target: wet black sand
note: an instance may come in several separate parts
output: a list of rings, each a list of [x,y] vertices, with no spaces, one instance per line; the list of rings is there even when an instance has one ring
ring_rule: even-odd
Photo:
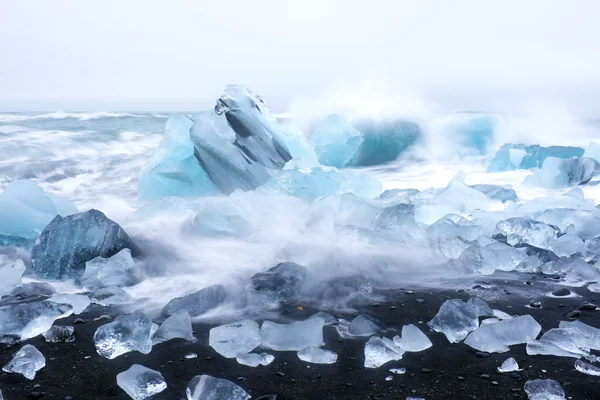
[[[466,289],[428,290],[413,288],[414,293],[398,290],[388,292],[388,301],[365,306],[361,311],[381,320],[390,328],[400,330],[404,324],[414,323],[426,331],[434,346],[423,352],[405,354],[402,360],[391,362],[377,369],[365,369],[363,352],[366,339],[339,339],[334,327],[325,327],[325,348],[339,353],[338,363],[331,365],[308,364],[299,360],[294,352],[271,352],[276,358],[272,364],[255,368],[240,365],[233,359],[225,359],[208,346],[208,332],[212,325],[194,324],[197,343],[175,340],[155,346],[150,354],[128,353],[113,360],[104,359],[96,353],[92,340],[95,330],[107,320],[93,321],[94,317],[104,314],[115,316],[115,310],[92,306],[86,314],[57,321],[62,325],[72,325],[76,318],[83,318],[86,322],[75,325],[76,341],[72,343],[45,343],[42,336],[26,341],[36,347],[46,356],[46,365],[31,382],[19,375],[1,374],[0,387],[6,400],[35,398],[64,399],[66,395],[76,399],[130,399],[116,384],[116,375],[136,363],[160,371],[169,387],[153,399],[185,399],[186,384],[196,375],[206,374],[231,380],[242,387],[255,398],[268,394],[276,394],[279,400],[306,399],[404,399],[408,396],[428,399],[525,399],[524,382],[530,379],[554,379],[561,383],[569,398],[580,400],[600,399],[600,378],[584,375],[573,368],[574,359],[545,356],[527,356],[524,345],[512,346],[510,352],[479,358],[475,350],[463,344],[450,344],[442,334],[429,331],[425,325],[437,312],[444,300],[452,298],[467,299],[479,294],[490,306],[514,315],[531,314],[546,330],[557,327],[560,320],[569,320],[565,315],[586,302],[600,302],[600,294],[590,293],[584,288],[571,289],[582,296],[573,298],[550,298],[542,294],[555,287],[549,279],[524,275],[509,283],[497,276],[486,280],[498,287],[490,289],[471,289],[472,283],[465,284]],[[305,319],[316,311],[308,307],[298,311],[299,304],[282,305],[282,316],[292,319]],[[515,357],[523,371],[512,374],[498,374],[495,369],[508,357]],[[600,311],[581,311],[580,321],[600,328]],[[0,345],[0,365],[5,365],[19,346]],[[388,369],[406,367],[406,375],[393,375]],[[541,301],[542,308],[525,307],[532,301]],[[184,355],[191,352],[199,354],[197,359],[185,359]],[[384,380],[392,374],[393,381]],[[396,333],[388,332],[386,336],[391,337]]]

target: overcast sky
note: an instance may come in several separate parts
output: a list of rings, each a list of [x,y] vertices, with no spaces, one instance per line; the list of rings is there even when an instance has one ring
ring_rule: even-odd
[[[279,111],[297,99],[317,99],[340,88],[358,94],[367,86],[374,93],[410,96],[451,109],[495,109],[537,100],[561,102],[584,112],[600,110],[600,0],[452,0],[386,0],[230,0],[226,1],[190,0],[39,0],[1,0],[0,5],[0,111],[59,110],[199,110],[213,103],[226,83],[243,83],[262,95]]]

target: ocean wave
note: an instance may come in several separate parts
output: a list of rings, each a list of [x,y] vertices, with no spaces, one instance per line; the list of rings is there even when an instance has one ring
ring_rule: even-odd
[[[16,125],[2,125],[4,126],[0,126],[0,134],[9,134],[26,131],[29,130],[28,128]]]
[[[131,117],[142,118],[146,116],[142,115],[127,113],[103,112],[74,113],[71,113],[59,111],[57,112],[33,115],[31,114],[0,114],[0,122],[18,122],[34,120],[55,119],[76,119],[82,121],[94,120],[104,118],[114,118]]]

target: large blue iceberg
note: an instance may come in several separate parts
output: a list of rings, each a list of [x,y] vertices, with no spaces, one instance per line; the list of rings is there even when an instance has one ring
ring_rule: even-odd
[[[548,157],[544,162],[541,169],[534,174],[526,178],[524,183],[529,185],[550,188],[558,188],[579,185],[588,183],[600,170],[600,163],[594,159],[588,158],[579,158],[565,159],[553,157]]]
[[[413,145],[421,137],[421,130],[416,123],[403,120],[360,120],[353,125],[341,116],[334,114],[329,116],[315,128],[310,139],[321,164],[341,168],[357,166],[369,166],[383,164],[394,160],[408,148]]]
[[[544,147],[537,145],[527,146],[523,144],[505,144],[498,150],[488,166],[488,172],[496,172],[519,169],[540,168],[548,157],[567,159],[575,157],[582,157],[584,152],[583,148],[566,146],[554,146]]]
[[[66,216],[77,213],[77,208],[67,200],[54,195],[46,194],[34,181],[24,180],[17,180],[9,183],[0,195],[0,240],[6,244],[17,244],[36,239],[45,226],[57,215]]]

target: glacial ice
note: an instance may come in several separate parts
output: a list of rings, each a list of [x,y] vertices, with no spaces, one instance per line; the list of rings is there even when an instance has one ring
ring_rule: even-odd
[[[588,240],[600,235],[600,215],[597,211],[579,210],[568,208],[557,208],[546,210],[537,217],[536,220],[544,223],[558,227],[563,233],[568,231],[584,240]]]
[[[497,368],[498,372],[503,373],[510,372],[519,371],[519,367],[517,361],[512,357],[510,357],[503,362],[501,366]]]
[[[574,366],[578,371],[583,373],[587,375],[596,376],[600,376],[600,368],[591,364],[585,362],[581,360],[576,360],[574,364]]]
[[[152,348],[152,341],[151,336],[152,322],[150,318],[139,310],[131,314],[118,316],[114,321],[101,326],[96,331],[94,335],[94,342],[97,352],[102,356],[109,359],[113,359],[121,355],[131,351],[137,351],[143,354],[149,354]]]
[[[252,225],[242,217],[236,214],[234,210],[205,208],[193,217],[192,226],[195,232],[202,236],[215,237],[243,237],[252,231]]]
[[[354,156],[364,140],[364,136],[344,118],[335,114],[331,114],[315,128],[310,137],[310,142],[315,150],[320,163],[324,165],[342,168],[349,166],[353,164]]]
[[[585,184],[589,182],[600,170],[600,163],[594,159],[586,158],[563,159],[552,157],[548,157],[544,162],[540,170],[525,179],[524,184],[534,186],[538,186],[546,188],[559,188]]]
[[[495,200],[503,202],[501,203],[510,202],[518,202],[518,197],[514,189],[495,185],[487,184],[477,184],[475,185],[471,185],[470,187],[485,194],[490,200]]]
[[[552,355],[560,357],[567,357],[578,358],[589,355],[591,347],[596,347],[589,337],[580,329],[575,326],[561,326],[561,327],[548,330],[541,336],[539,340],[528,343],[526,349],[528,355]]]
[[[132,257],[130,249],[125,248],[109,258],[97,257],[85,263],[85,270],[79,280],[82,286],[90,287],[105,286],[118,286],[122,287],[133,286],[141,281],[141,274]]]
[[[63,304],[68,304],[72,306],[73,310],[73,314],[80,314],[90,305],[91,301],[87,295],[79,294],[55,294],[46,300],[56,303]]]
[[[190,341],[194,341],[193,330],[189,313],[185,310],[180,310],[166,318],[152,337],[153,345],[178,338]]]
[[[428,227],[428,233],[430,237],[440,237],[451,238],[457,237],[467,241],[471,241],[475,240],[482,235],[482,227],[475,225],[460,225],[453,221],[449,215],[440,219]]]
[[[184,197],[195,197],[218,194],[219,190],[210,179],[198,162],[194,154],[195,150],[190,138],[190,131],[194,123],[189,117],[182,115],[173,115],[166,121],[164,137],[154,155],[144,167],[140,173],[138,184],[138,195],[143,200],[152,201],[171,196]]]
[[[523,217],[514,217],[499,222],[496,226],[496,232],[507,237],[507,243],[513,246],[524,243],[543,249],[550,249],[550,244],[557,239],[557,229],[544,223]]]
[[[213,349],[226,358],[234,358],[240,354],[245,354],[249,353],[261,344],[262,341],[258,323],[255,321],[247,319],[219,326],[211,329],[209,335],[209,344]]]
[[[59,304],[47,301],[41,301],[29,303],[19,303],[6,306],[0,307],[0,343],[12,343],[29,339],[39,335],[51,328],[55,320],[71,315],[73,310],[71,306],[66,304]]]
[[[161,392],[167,388],[167,384],[164,379],[161,373],[138,364],[133,364],[129,369],[118,374],[116,378],[118,386],[122,389],[134,400],[143,400]]]
[[[526,146],[522,144],[505,144],[498,150],[488,166],[488,171],[493,172],[505,171],[517,169],[521,169],[540,168],[548,157],[552,157],[564,159],[570,159],[574,157],[582,157],[584,153],[583,149],[578,147],[556,146],[543,147],[538,145]]]
[[[115,286],[105,287],[96,289],[92,293],[91,301],[102,306],[106,306],[131,303],[133,299],[127,292],[119,287]]]
[[[70,341],[73,336],[74,332],[74,327],[70,326],[66,326],[54,325],[47,331],[42,334],[46,342],[53,343],[61,342],[66,341]]]
[[[323,331],[324,321],[320,318],[311,318],[304,321],[298,321],[287,324],[278,324],[271,321],[264,321],[260,331],[263,346],[276,351],[298,351],[310,346],[319,347],[323,344]]]
[[[390,361],[403,359],[402,358],[405,351],[391,340],[385,337],[381,338],[374,336],[373,335],[365,345],[364,353],[365,355],[364,368],[377,368]]]
[[[266,271],[255,274],[251,279],[251,285],[254,292],[258,294],[266,301],[273,301],[287,299],[291,298],[297,294],[301,290],[302,286],[309,274],[307,268],[301,265],[291,262],[283,262]]]
[[[421,137],[422,133],[419,125],[413,122],[399,119],[384,119],[380,120],[368,119],[363,119],[355,122],[354,125],[364,138],[358,147],[349,166],[370,166],[384,164],[395,160],[403,153],[417,142]]]
[[[196,292],[185,296],[172,299],[165,307],[164,311],[167,315],[171,315],[180,310],[184,310],[188,311],[191,317],[196,317],[222,304],[227,299],[227,292],[224,286],[220,285],[212,285]]]
[[[596,143],[591,143],[585,150],[582,156],[581,157],[587,158],[591,158],[600,161],[600,145]]]
[[[38,349],[31,345],[28,344],[23,346],[3,368],[3,372],[22,374],[26,379],[33,380],[37,372],[38,371],[45,366],[45,358]]]
[[[63,280],[80,276],[84,272],[86,262],[98,257],[111,257],[125,248],[137,251],[137,247],[122,228],[98,210],[92,209],[85,212],[66,217],[56,216],[44,229],[37,243],[31,250],[32,268],[36,276],[45,279],[52,279]]]
[[[562,257],[569,257],[574,254],[579,253],[583,254],[585,251],[585,244],[583,240],[579,237],[575,235],[569,234],[565,234],[560,237],[550,244],[550,248],[557,256]]]
[[[380,331],[385,329],[385,327],[382,323],[370,316],[366,314],[360,314],[353,319],[350,323],[348,327],[348,332],[351,336],[368,337]]]
[[[330,314],[322,311],[320,311],[310,317],[311,318],[319,318],[323,319],[325,325],[334,325],[338,323],[338,318],[337,318]]]
[[[541,325],[529,315],[525,315],[503,320],[496,323],[483,325],[469,334],[465,339],[464,343],[480,351],[489,353],[498,352],[500,353],[508,351],[511,345],[526,343],[536,339],[541,331]]]
[[[320,364],[333,364],[337,361],[338,355],[331,351],[312,346],[311,346],[297,352],[299,359],[306,362]]]
[[[582,259],[575,255],[570,257],[562,257],[558,259],[547,262],[540,267],[540,271],[548,275],[555,274],[560,275],[565,282],[572,284],[580,284],[586,282],[600,281],[600,271],[596,267],[589,264]]]
[[[319,165],[318,157],[314,149],[308,140],[307,136],[290,120],[278,120],[278,132],[280,137],[294,160],[300,160],[310,167]]]
[[[191,380],[186,390],[187,400],[248,400],[251,396],[240,387],[233,383],[227,380],[213,377],[208,375],[198,375]]]
[[[14,289],[21,286],[22,282],[21,278],[24,273],[26,268],[22,260],[20,259],[13,261],[5,259],[0,255],[0,276],[2,279],[0,282],[0,297],[8,294]]]
[[[274,356],[270,354],[264,353],[258,354],[254,353],[243,354],[241,353],[236,355],[236,361],[240,364],[252,367],[256,367],[259,365],[265,366],[270,364],[274,360]]]
[[[461,270],[474,274],[492,274],[495,270],[508,271],[513,271],[523,263],[531,262],[527,254],[515,248],[499,242],[494,242],[482,247],[477,244],[473,244],[462,251],[462,252],[454,264],[458,266]]]
[[[451,300],[447,300],[443,303],[438,312],[428,324],[430,328],[437,332],[444,333],[448,340],[452,343],[457,343],[464,339],[471,332],[479,327],[479,317],[486,316],[493,317],[493,312],[485,302],[478,298],[472,298],[465,302],[457,299]]]
[[[451,142],[457,150],[458,155],[462,157],[475,154],[485,154],[494,137],[494,132],[498,127],[501,122],[499,117],[491,114],[473,113],[454,113],[443,117],[436,120],[434,124],[434,130],[443,134],[445,143]]]
[[[417,327],[413,323],[408,325],[404,325],[401,332],[401,336],[396,336],[392,339],[396,345],[400,347],[404,350],[408,352],[418,352],[423,351],[431,347],[432,343],[428,337]]]
[[[553,380],[549,379],[540,379],[536,380],[530,380],[525,383],[524,389],[528,396],[528,400],[565,400],[565,393],[563,389],[559,383]]]
[[[15,238],[12,240],[25,239],[35,239],[49,222],[58,215],[65,217],[69,215],[77,213],[76,207],[68,201],[59,197],[47,194],[35,183],[29,180],[16,180],[9,183],[0,194],[0,235]]]
[[[340,202],[339,213],[336,222],[341,225],[351,225],[363,228],[370,228],[371,225],[374,219],[380,211],[380,208],[373,201],[362,198],[350,193],[345,193],[340,198]]]

